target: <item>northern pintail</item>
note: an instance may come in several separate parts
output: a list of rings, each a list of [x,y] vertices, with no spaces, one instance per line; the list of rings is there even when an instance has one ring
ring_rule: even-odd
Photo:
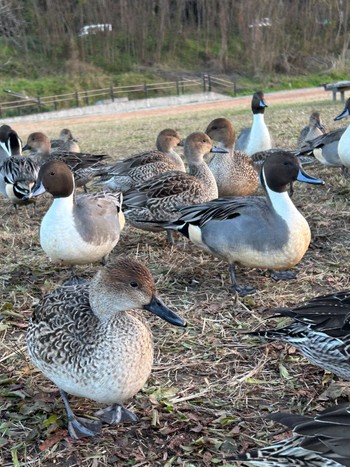
[[[9,199],[15,207],[20,204],[25,204],[32,200],[32,191],[38,178],[39,166],[32,160],[22,156],[12,156],[7,158],[0,166],[0,193],[5,197]]]
[[[312,112],[309,119],[309,124],[302,129],[299,136],[298,141],[298,148],[306,141],[312,140],[321,135],[326,133],[326,129],[321,121],[320,112]]]
[[[239,263],[245,266],[281,270],[289,269],[296,265],[303,257],[309,246],[311,235],[309,226],[306,220],[294,205],[287,192],[287,188],[290,183],[297,180],[303,182],[321,184],[325,182],[314,178],[305,173],[301,167],[297,157],[292,154],[273,154],[265,162],[262,168],[260,177],[261,183],[266,193],[266,197],[232,197],[221,198],[202,204],[181,208],[179,218],[174,222],[168,224],[169,228],[178,230],[196,245],[213,255],[227,260],[229,264],[233,290],[242,295],[252,292],[256,289],[237,285],[235,277],[235,263]]]
[[[244,465],[266,467],[290,467],[294,466],[305,467],[335,467],[350,466],[350,407],[348,402],[325,409],[315,416],[296,415],[285,413],[270,414],[267,418],[283,425],[293,432],[295,436],[282,439],[271,445],[262,447],[250,452],[226,457],[226,460],[235,460]]]
[[[141,263],[129,258],[120,258],[104,266],[93,278],[90,283],[60,287],[45,297],[35,308],[27,331],[27,350],[33,362],[60,390],[68,414],[68,427],[70,436],[76,439],[97,434],[101,432],[102,423],[115,424],[126,421],[134,422],[138,419],[134,413],[121,406],[142,388],[150,375],[153,362],[153,345],[152,334],[141,312],[135,309],[145,309],[176,326],[186,326],[185,321],[168,308],[157,296],[154,280],[149,270]],[[97,420],[76,417],[69,405],[67,393],[75,396],[88,398],[102,404],[113,404],[95,413]]]
[[[49,137],[41,132],[34,132],[29,135],[26,144],[23,148],[23,150],[32,150],[30,157],[40,165],[51,160],[61,160],[65,162],[73,172],[75,179],[75,183],[77,187],[84,187],[86,192],[86,185],[93,177],[104,175],[110,169],[110,165],[106,165],[103,161],[109,156],[103,155],[70,152],[55,150],[57,151],[51,151],[51,145]]]
[[[122,198],[121,193],[99,193],[85,194],[75,198],[75,190],[74,177],[68,166],[63,161],[53,160],[41,165],[36,187],[33,192],[33,197],[45,191],[49,192],[54,199],[52,204],[42,220],[40,230],[40,243],[46,254],[53,260],[73,265],[78,264],[87,264],[105,259],[118,242],[121,230],[124,225],[124,217],[121,210]]]
[[[210,152],[216,152],[227,153],[225,149],[213,147],[210,137],[202,132],[193,132],[186,139],[184,143],[184,154],[189,166],[189,173],[177,171],[168,172],[152,178],[138,185],[124,194],[125,217],[130,224],[141,229],[155,231],[163,230],[163,222],[168,222],[178,217],[178,211],[180,207],[211,200],[218,196],[218,191],[215,179],[204,159],[204,155]]]
[[[12,156],[20,156],[22,153],[22,142],[16,131],[12,129],[9,125],[4,124],[0,126],[0,166],[8,158]]]
[[[100,185],[112,190],[125,192],[133,187],[137,184],[160,174],[174,170],[185,171],[185,166],[183,161],[174,148],[183,144],[179,134],[176,130],[166,128],[159,133],[157,137],[156,144],[157,150],[153,150],[140,153],[119,161],[111,167],[107,175],[95,182],[95,185]]]
[[[304,142],[299,149],[298,154],[306,154],[313,153],[317,160],[324,165],[330,167],[337,167],[341,168],[343,173],[346,173],[345,168],[343,163],[339,156],[338,149],[338,144],[341,138],[344,133],[346,128],[341,128],[334,130],[317,137],[315,139]]]
[[[243,129],[238,137],[235,147],[236,150],[243,151],[250,156],[259,151],[263,151],[271,148],[272,147],[270,134],[264,119],[264,112],[267,105],[264,99],[264,95],[262,91],[259,91],[254,93],[252,100],[251,107],[253,114],[253,122],[252,127]]]
[[[338,147],[338,151],[339,157],[343,165],[348,169],[350,166],[350,124],[341,136],[339,140]],[[346,103],[343,112],[333,120],[339,120],[350,115],[350,97]]]
[[[78,144],[78,139],[74,138],[72,133],[70,129],[66,128],[63,128],[60,132],[58,138],[50,141],[51,145],[51,148],[54,150],[58,149],[60,151],[70,152],[74,152],[81,153],[80,148]]]
[[[215,118],[208,126],[205,132],[211,139],[217,142],[219,147],[222,147],[228,151],[226,154],[215,154],[208,165],[214,176],[217,183],[219,196],[245,196],[253,194],[258,189],[259,180],[258,173],[251,158],[241,151],[234,150],[235,138],[235,131],[232,122],[225,118]]]
[[[300,350],[305,356],[315,364],[345,379],[350,381],[350,330],[349,326],[350,304],[350,291],[343,291],[332,294],[320,296],[294,307],[273,309],[273,317],[280,316],[289,317],[293,320],[291,324],[280,328],[257,331],[250,333],[270,340],[276,340],[288,343]]]

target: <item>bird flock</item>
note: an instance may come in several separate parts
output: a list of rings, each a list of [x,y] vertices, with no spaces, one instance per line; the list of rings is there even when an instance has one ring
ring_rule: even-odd
[[[221,117],[210,122],[205,131],[195,131],[182,139],[175,129],[166,128],[157,135],[156,148],[116,161],[105,155],[83,153],[69,129],[63,129],[57,140],[51,140],[42,132],[31,133],[25,145],[15,130],[7,125],[0,126],[0,193],[19,210],[22,205],[40,203],[40,197],[45,191],[54,198],[40,224],[40,245],[51,261],[71,268],[71,278],[46,296],[34,307],[27,333],[27,351],[34,365],[59,388],[67,412],[69,436],[76,439],[100,435],[104,424],[113,425],[124,422],[137,422],[137,416],[124,406],[143,386],[150,376],[153,360],[152,336],[143,309],[175,326],[186,327],[186,321],[166,305],[157,294],[154,278],[147,267],[129,255],[109,260],[109,255],[118,243],[126,223],[138,229],[166,234],[168,242],[176,248],[179,234],[208,254],[227,261],[233,294],[244,296],[255,292],[255,287],[240,284],[236,276],[236,265],[267,269],[274,280],[288,280],[295,277],[293,267],[300,262],[310,245],[311,234],[308,222],[293,203],[293,186],[296,181],[313,185],[310,190],[319,189],[325,182],[308,174],[303,166],[316,160],[327,167],[339,167],[346,178],[350,164],[350,126],[327,132],[318,112],[312,112],[308,125],[300,133],[297,150],[274,148],[271,136],[264,120],[264,113],[267,106],[263,93],[259,90],[252,97],[253,127],[244,129],[237,139],[232,121]],[[281,341],[293,345],[313,363],[345,379],[350,380],[350,291],[337,291],[332,294],[317,297],[293,307],[271,309],[272,317],[287,317],[290,323],[280,328],[261,329],[248,333],[260,339]],[[276,413],[270,417],[293,431],[293,436],[266,447],[225,458],[249,465],[274,466],[350,466],[350,447],[349,442],[350,408],[349,404],[331,407],[314,417]],[[91,399],[108,407],[100,410],[91,418],[78,417],[72,412],[67,394]],[[76,266],[101,262],[101,267],[90,281],[79,277]],[[335,119],[339,120],[350,115],[350,98]],[[183,146],[185,163],[176,150]],[[85,193],[76,193],[81,186]]]

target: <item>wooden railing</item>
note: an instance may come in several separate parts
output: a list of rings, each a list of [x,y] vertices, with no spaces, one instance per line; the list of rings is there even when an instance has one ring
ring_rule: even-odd
[[[34,97],[9,90],[3,90],[17,98],[17,100],[0,102],[0,118],[36,113],[75,107],[82,107],[102,103],[113,102],[119,99],[135,99],[175,95],[198,92],[217,91],[236,95],[237,89],[236,82],[223,79],[211,75],[205,74],[201,78],[195,79],[188,79],[184,78],[171,81],[124,86],[112,86],[104,88],[84,91],[76,91],[71,93],[49,96],[40,96]]]

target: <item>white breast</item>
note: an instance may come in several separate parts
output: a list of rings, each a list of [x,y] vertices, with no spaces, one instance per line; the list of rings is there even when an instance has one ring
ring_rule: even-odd
[[[248,144],[245,152],[250,156],[257,152],[266,150],[271,148],[271,140],[269,132],[264,120],[264,114],[253,114],[253,124],[250,132]]]
[[[346,130],[343,134],[339,141],[338,146],[338,153],[342,163],[347,167],[350,167],[350,125],[349,125]]]

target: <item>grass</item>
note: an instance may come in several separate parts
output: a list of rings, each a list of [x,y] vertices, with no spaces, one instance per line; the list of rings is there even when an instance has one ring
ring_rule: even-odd
[[[319,294],[349,288],[349,233],[348,181],[342,178],[338,169],[331,169],[315,164],[307,172],[325,180],[325,187],[296,185],[293,200],[309,222],[312,232],[310,249],[297,267],[297,279],[285,282],[273,282],[266,271],[243,268],[238,269],[238,281],[258,287],[254,295],[238,299],[229,292],[228,265],[190,245],[185,248],[167,246],[164,235],[142,232],[126,226],[113,255],[128,253],[145,262],[154,273],[159,291],[165,302],[188,320],[189,326],[183,331],[150,317],[155,340],[155,362],[151,377],[144,388],[128,405],[141,419],[137,424],[106,428],[99,438],[76,441],[68,438],[66,414],[57,389],[29,361],[25,348],[25,331],[33,307],[43,295],[57,287],[71,272],[51,263],[40,248],[38,232],[41,219],[50,204],[49,196],[39,199],[35,211],[32,206],[15,211],[5,200],[0,200],[0,252],[3,265],[1,273],[0,346],[0,464],[4,466],[187,466],[232,465],[224,461],[225,454],[264,445],[278,438],[280,429],[263,418],[270,412],[285,411],[313,413],[333,403],[330,399],[347,397],[340,385],[336,391],[325,391],[333,383],[333,376],[312,365],[294,349],[282,344],[266,344],[244,335],[244,331],[256,329],[264,322],[266,310],[272,307],[296,303]],[[251,122],[251,114],[245,109],[219,111],[213,110],[157,117],[142,117],[71,121],[58,121],[13,125],[24,139],[31,132],[41,128],[51,136],[67,125],[80,140],[82,150],[107,152],[117,159],[153,146],[157,132],[166,127],[175,127],[183,136],[194,130],[204,129],[211,119],[221,115],[232,119],[238,130]],[[326,124],[333,127],[332,119],[342,109],[328,100],[317,104],[273,105],[266,110],[266,120],[277,145],[293,147],[312,110],[319,110]],[[92,401],[72,397],[73,408],[79,414],[92,414],[97,407]],[[81,274],[91,278],[98,265],[80,267]]]

